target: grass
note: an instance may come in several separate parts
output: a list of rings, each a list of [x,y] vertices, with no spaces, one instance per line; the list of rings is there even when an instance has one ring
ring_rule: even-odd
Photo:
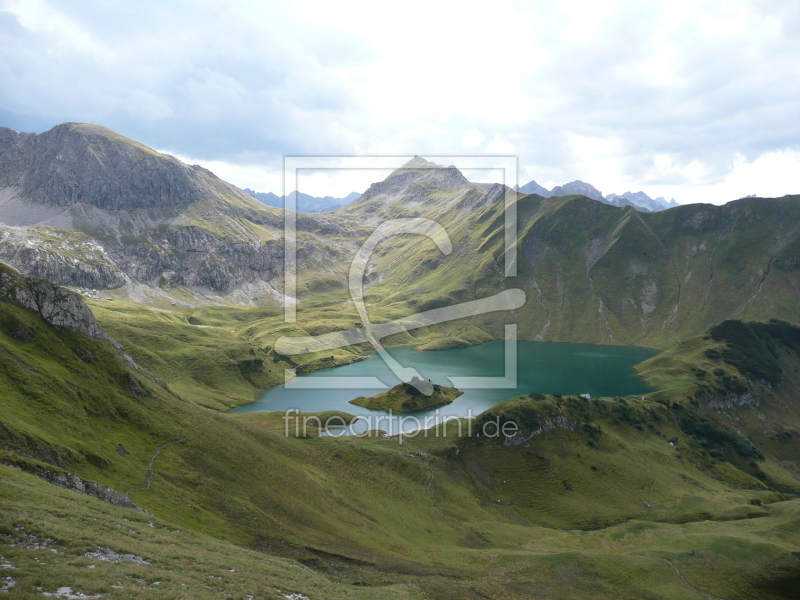
[[[357,397],[349,403],[372,409],[387,410],[403,413],[434,409],[452,403],[462,392],[454,388],[440,386],[434,383],[431,395],[426,396],[413,385],[408,383],[401,383],[386,391],[370,397]]]
[[[800,554],[800,456],[794,443],[800,424],[794,392],[800,385],[800,359],[791,345],[775,345],[782,376],[778,386],[751,380],[724,356],[733,342],[707,334],[688,339],[640,366],[641,375],[661,390],[641,399],[559,397],[536,394],[499,404],[483,415],[476,425],[514,423],[521,434],[512,440],[458,435],[454,424],[440,437],[386,438],[286,437],[281,414],[225,414],[212,409],[236,405],[277,379],[290,364],[273,354],[270,344],[277,335],[304,330],[282,324],[275,309],[202,308],[153,311],[122,302],[93,302],[98,318],[144,368],[131,371],[112,345],[48,326],[34,313],[0,301],[0,343],[3,462],[32,470],[41,466],[60,467],[123,492],[155,517],[125,510],[50,485],[4,466],[2,555],[13,563],[20,598],[68,585],[77,591],[132,597],[209,597],[213,594],[274,596],[278,590],[302,592],[310,597],[545,598],[691,598],[699,594],[735,598],[787,598],[800,576],[794,553]],[[331,308],[338,291],[305,306],[317,318],[305,328],[340,326],[352,313]],[[82,554],[100,546],[150,559],[151,564],[95,564]],[[20,528],[58,542],[60,554],[20,547]],[[353,349],[292,366],[312,368],[324,361],[353,360]],[[746,386],[758,405],[731,389],[734,380]],[[764,454],[748,455],[744,440]],[[442,327],[439,339],[453,337]]]
[[[0,552],[3,564],[0,574],[15,580],[9,598],[42,598],[42,592],[52,592],[69,585],[75,594],[100,595],[106,598],[178,599],[245,598],[283,599],[293,593],[315,598],[412,599],[423,598],[419,591],[408,585],[375,586],[368,589],[341,585],[296,562],[239,547],[187,529],[181,529],[159,518],[116,507],[87,496],[53,487],[34,476],[0,465]],[[119,561],[108,550],[128,556]]]
[[[171,390],[202,405],[217,409],[226,409],[253,401],[259,392],[283,381],[284,370],[292,365],[280,361],[266,349],[250,341],[241,332],[241,325],[236,317],[249,316],[246,311],[233,309],[189,310],[174,309],[150,310],[128,302],[92,301],[91,306],[100,324],[105,327],[112,337],[122,342],[127,352],[142,366],[151,371],[168,384]],[[263,315],[265,311],[254,311]]]

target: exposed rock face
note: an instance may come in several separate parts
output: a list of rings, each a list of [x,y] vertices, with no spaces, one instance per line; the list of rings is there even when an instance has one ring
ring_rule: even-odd
[[[582,195],[601,202],[606,202],[606,201],[601,192],[591,185],[583,181],[578,180],[553,188],[549,195],[554,196]]]
[[[536,181],[532,180],[525,185],[518,187],[518,191],[525,194],[537,194],[544,197],[549,197],[552,193],[544,187],[539,185]]]
[[[145,512],[133,503],[129,498],[118,492],[108,487],[90,481],[84,480],[73,473],[68,472],[54,471],[38,469],[35,474],[53,485],[95,497],[113,505],[120,506],[141,512]]]
[[[474,184],[468,181],[460,171],[453,166],[445,167],[416,156],[394,172],[383,181],[371,184],[367,191],[360,197],[356,204],[362,204],[370,200],[381,198],[387,201],[403,198],[406,202],[411,203],[428,200],[431,191],[455,191],[472,188]]]
[[[540,427],[534,430],[522,430],[509,437],[504,437],[503,445],[507,447],[517,446],[526,442],[533,438],[544,434],[554,429],[561,429],[574,430],[574,426],[566,416],[562,415],[551,415],[546,418]]]
[[[27,200],[63,207],[81,203],[108,210],[123,210],[185,206],[201,197],[211,197],[211,191],[205,181],[200,167],[190,167],[171,157],[159,154],[148,148],[102,127],[77,123],[64,123],[40,135],[19,133],[4,128],[0,134],[0,186],[17,186]]]
[[[0,297],[7,298],[10,302],[35,311],[49,324],[66,328],[83,334],[93,338],[106,340],[110,339],[104,330],[96,323],[94,315],[79,295],[40,278],[26,277],[0,262]]]
[[[26,273],[50,279],[56,283],[87,288],[114,289],[131,285],[172,288],[179,285],[208,298],[220,295],[241,298],[245,289],[248,303],[274,300],[281,295],[274,291],[284,266],[282,211],[265,205],[202,167],[185,165],[172,156],[164,155],[106,129],[91,125],[68,122],[40,135],[18,133],[8,129],[0,129],[0,224],[0,258]],[[298,215],[298,265],[322,266],[336,259],[346,242],[340,241],[360,229],[325,215],[316,216]],[[338,237],[332,246],[318,234],[332,234]],[[251,295],[254,290],[263,290],[255,298]]]
[[[728,410],[743,406],[759,406],[761,402],[760,398],[751,392],[747,392],[739,395],[733,394],[723,397],[717,397],[708,399],[705,404],[708,408],[718,410]]]
[[[113,289],[123,286],[126,281],[125,275],[107,254],[101,245],[87,237],[73,232],[50,230],[39,231],[35,228],[21,227],[9,227],[4,230],[0,228],[0,260],[13,265],[30,275],[69,285],[92,288]]]

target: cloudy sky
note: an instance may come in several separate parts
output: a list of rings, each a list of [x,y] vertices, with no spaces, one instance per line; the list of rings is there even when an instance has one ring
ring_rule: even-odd
[[[155,148],[204,165],[238,185],[264,191],[281,189],[283,155],[518,155],[521,184],[533,179],[548,187],[576,179],[591,182],[604,193],[642,190],[686,202],[722,202],[753,193],[767,197],[800,192],[800,1],[788,0],[510,2],[495,0],[476,9],[457,2],[268,2],[29,0],[0,0],[0,126],[38,133],[67,120],[101,124]],[[306,193],[343,195],[377,178],[374,173],[326,172],[303,180]]]

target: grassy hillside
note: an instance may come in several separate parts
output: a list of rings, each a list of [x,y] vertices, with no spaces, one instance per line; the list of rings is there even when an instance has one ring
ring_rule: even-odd
[[[723,320],[779,318],[794,323],[800,323],[800,283],[796,273],[800,197],[740,200],[723,206],[691,205],[652,214],[602,204],[582,197],[551,198],[519,197],[518,277],[503,278],[503,203],[471,192],[414,203],[365,199],[347,207],[349,218],[371,219],[416,216],[431,218],[445,226],[455,250],[445,257],[427,237],[403,235],[382,242],[373,256],[365,283],[369,319],[379,324],[425,311],[492,296],[503,289],[522,288],[528,297],[522,308],[465,318],[390,336],[385,344],[413,344],[431,350],[479,343],[503,337],[503,324],[517,321],[520,339],[588,343],[645,345],[664,349],[700,333]],[[297,323],[284,324],[280,309],[198,309],[184,312],[220,325],[220,335],[233,328],[235,335],[280,361],[305,371],[353,360],[366,346],[355,346],[304,356],[276,357],[272,349],[278,336],[318,335],[362,326],[346,285],[349,261],[319,269],[299,271],[299,302]],[[114,314],[99,319],[113,328]],[[115,333],[127,345],[124,330]],[[363,237],[355,235],[353,250]]]
[[[68,586],[76,594],[130,597],[506,599],[527,598],[793,598],[800,584],[800,405],[800,330],[791,324],[800,321],[800,197],[740,200],[721,207],[694,204],[650,215],[577,197],[516,196],[518,276],[504,278],[502,188],[471,184],[453,169],[432,169],[416,167],[396,172],[347,208],[321,217],[299,217],[299,321],[285,324],[272,287],[232,289],[258,272],[277,284],[281,278],[280,215],[261,208],[201,170],[191,176],[218,191],[171,216],[124,218],[96,232],[89,217],[82,235],[39,229],[40,253],[23,253],[11,237],[5,247],[19,261],[33,259],[70,280],[68,265],[83,261],[88,282],[122,277],[90,238],[112,239],[124,248],[125,270],[168,291],[155,310],[127,300],[92,300],[98,321],[138,364],[135,368],[112,342],[52,325],[38,312],[0,298],[0,583],[12,597],[31,598]],[[346,287],[349,259],[376,223],[398,217],[429,217],[448,229],[454,251],[445,257],[430,239],[405,234],[380,244],[364,275],[369,318],[376,324],[521,287],[528,301],[513,314],[492,312],[398,334],[385,341],[436,349],[501,338],[504,324],[517,321],[523,339],[649,345],[666,350],[637,367],[656,392],[642,397],[590,399],[535,394],[502,402],[476,419],[403,439],[375,436],[341,438],[299,434],[281,413],[221,413],[282,381],[286,370],[307,371],[355,360],[363,345],[289,358],[274,353],[280,336],[318,335],[363,326]],[[113,505],[48,482],[88,489],[119,504]],[[237,302],[273,307],[231,307]]]
[[[535,340],[646,345],[664,348],[726,319],[762,319],[771,317],[800,323],[800,283],[796,274],[800,216],[800,197],[737,200],[723,206],[687,205],[652,214],[608,205],[577,196],[544,199],[536,195],[518,197],[517,278],[504,278],[504,224],[502,196],[490,200],[471,189],[453,188],[416,190],[426,201],[363,199],[345,208],[348,215],[365,219],[427,216],[446,228],[455,250],[445,257],[428,238],[406,235],[387,240],[377,249],[367,282],[370,317],[376,322],[492,295],[505,288],[519,287],[527,293],[527,303],[515,313],[522,338]],[[515,320],[503,312],[448,323],[397,337],[399,343],[436,341],[437,346],[477,342],[502,336],[502,324]],[[349,264],[327,277],[324,291],[311,287],[318,277],[312,272],[301,273],[301,306],[297,325],[313,327],[322,316],[323,300],[340,311],[347,307],[346,274]]]
[[[737,200],[723,206],[687,205],[652,214],[611,206],[579,196],[546,198],[516,194],[518,276],[504,278],[504,205],[502,188],[472,184],[453,169],[400,169],[353,204],[323,216],[298,216],[298,322],[284,324],[276,290],[282,290],[281,215],[252,212],[241,198],[203,206],[204,213],[170,225],[174,229],[223,228],[208,234],[227,240],[222,246],[203,247],[203,269],[212,280],[244,279],[255,254],[270,283],[251,281],[252,288],[201,293],[171,271],[159,275],[155,266],[140,277],[159,286],[155,291],[127,284],[92,304],[98,318],[140,363],[170,385],[173,390],[209,407],[226,408],[247,402],[261,390],[282,381],[285,369],[311,370],[352,361],[366,346],[354,346],[304,356],[276,357],[273,348],[278,337],[316,335],[362,327],[347,286],[351,258],[374,226],[387,219],[413,217],[430,218],[446,228],[454,247],[446,257],[428,237],[402,234],[381,242],[371,259],[364,280],[370,321],[382,323],[421,312],[491,296],[507,288],[522,288],[528,299],[520,309],[474,316],[390,336],[385,344],[414,344],[424,349],[450,348],[501,338],[505,323],[517,322],[521,339],[587,343],[644,345],[665,349],[726,319],[779,319],[800,324],[800,245],[800,197]],[[36,234],[50,253],[65,255],[48,263],[61,278],[70,269],[76,270],[74,282],[83,286],[91,273],[107,273],[111,259],[90,243],[92,235],[46,228]],[[25,245],[12,235],[6,242],[16,256]],[[193,248],[197,241],[189,234],[180,247]],[[183,249],[174,256],[199,256],[198,252]],[[224,266],[238,256],[243,265]],[[263,304],[272,308],[247,308],[240,305]],[[148,235],[163,235],[159,224]],[[239,224],[228,232],[231,217]],[[151,312],[141,302],[159,307]],[[269,245],[269,256],[258,254]],[[239,239],[251,239],[252,249]],[[216,301],[225,306],[204,306]]]
[[[301,592],[313,598],[364,597],[430,598],[695,597],[699,590],[719,598],[786,598],[800,576],[795,555],[800,553],[799,473],[791,439],[799,427],[795,399],[798,358],[792,342],[797,330],[773,325],[758,334],[773,340],[783,379],[771,388],[742,374],[725,353],[735,345],[727,328],[687,342],[673,351],[672,364],[658,356],[641,368],[648,381],[673,383],[643,399],[584,399],[534,395],[500,404],[479,419],[482,437],[459,435],[453,423],[443,435],[405,439],[289,437],[281,414],[222,415],[176,396],[142,371],[130,370],[112,345],[48,326],[37,314],[0,301],[3,462],[33,472],[66,470],[118,490],[155,517],[108,505],[4,467],[3,536],[0,552],[12,565],[19,595],[70,585],[76,591],[148,597],[158,580],[173,597],[198,597],[200,582],[225,593],[280,598],[276,590]],[[709,381],[735,387],[734,377],[761,401],[721,404]],[[82,555],[96,546],[153,560],[148,566],[126,561],[114,565]],[[21,547],[19,530],[54,539],[60,552]],[[514,439],[487,437],[492,423],[513,420],[522,430]],[[690,353],[701,353],[709,367],[701,377]],[[165,327],[178,318],[165,314]],[[257,580],[251,573],[270,573]]]
[[[160,599],[260,598],[278,600],[303,597],[341,599],[345,598],[410,600],[423,598],[420,592],[408,584],[377,586],[366,589],[342,585],[296,562],[247,549],[186,529],[178,529],[171,523],[155,517],[112,506],[99,500],[57,488],[33,476],[5,466],[0,467],[0,547],[2,584],[14,583],[9,590],[8,598],[42,598],[42,592],[53,594],[67,586],[76,597],[83,593],[86,597]]]
[[[521,288],[528,300],[513,316],[505,312],[476,316],[394,336],[387,343],[413,343],[432,349],[477,343],[501,337],[504,323],[517,321],[521,338],[550,341],[645,345],[666,348],[724,320],[777,318],[800,323],[800,197],[742,199],[722,206],[694,204],[648,214],[578,196],[550,197],[515,194],[517,221],[517,277],[505,278],[503,187],[470,183],[455,169],[437,167],[420,159],[372,186],[358,201],[331,213],[298,216],[298,322],[290,327],[280,322],[283,275],[283,215],[211,175],[162,156],[157,160],[189,174],[198,198],[171,215],[121,214],[106,218],[84,214],[67,230],[41,226],[25,234],[9,229],[0,253],[19,267],[73,285],[114,289],[99,296],[133,300],[187,316],[203,311],[182,306],[269,306],[273,309],[217,312],[220,323],[267,353],[280,335],[312,335],[362,326],[347,287],[351,259],[375,227],[389,219],[423,217],[437,222],[448,232],[454,249],[447,257],[426,237],[402,234],[383,241],[372,256],[364,279],[370,320],[379,323],[428,310],[495,295],[503,289]],[[229,398],[207,377],[183,379],[184,391],[194,390],[210,405],[232,405],[275,376],[269,368],[253,377],[235,377],[206,362],[219,381],[234,384]],[[315,368],[351,358],[358,347],[319,356],[296,357],[295,361]],[[99,130],[93,133],[115,148],[143,151],[134,144]],[[172,379],[176,365],[161,365],[162,376]],[[123,304],[113,309],[133,315],[134,309]],[[245,360],[226,349],[232,362]],[[237,346],[240,340],[225,340],[224,346]],[[111,327],[118,314],[105,319]]]

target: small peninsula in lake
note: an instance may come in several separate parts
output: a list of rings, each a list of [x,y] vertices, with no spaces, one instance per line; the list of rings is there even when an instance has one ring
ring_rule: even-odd
[[[423,386],[417,386],[413,380],[408,383],[401,383],[386,391],[370,397],[360,397],[353,399],[350,403],[364,408],[382,410],[391,410],[395,412],[404,413],[435,409],[450,404],[459,396],[464,393],[455,388],[432,384],[432,391],[431,395],[426,395],[418,388]]]

